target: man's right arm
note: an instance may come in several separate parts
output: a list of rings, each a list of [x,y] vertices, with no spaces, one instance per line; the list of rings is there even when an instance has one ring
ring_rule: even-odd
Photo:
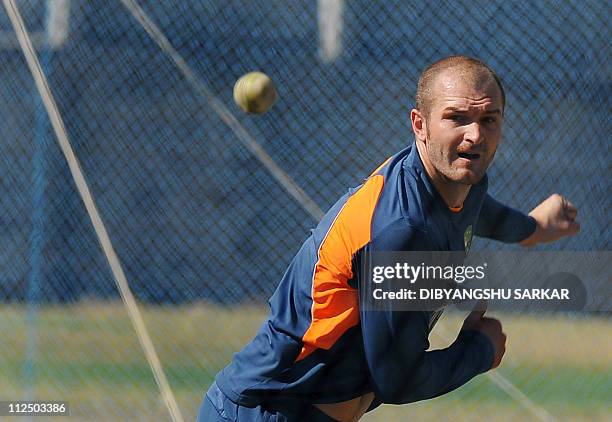
[[[482,237],[486,237],[503,242],[514,243],[520,242],[521,246],[530,246],[555,241],[563,237],[574,235],[580,231],[580,225],[576,220],[578,210],[570,201],[558,194],[553,194],[530,212],[526,214],[502,204],[487,194],[481,210],[478,222],[475,228],[475,235]]]
[[[520,242],[526,239],[535,232],[537,225],[536,220],[532,217],[499,202],[491,196],[487,194],[483,203],[478,221],[475,228],[475,234],[480,237],[485,237],[499,241],[510,243]]]

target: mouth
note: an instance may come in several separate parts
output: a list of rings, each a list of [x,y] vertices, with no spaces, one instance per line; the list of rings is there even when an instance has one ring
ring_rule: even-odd
[[[469,160],[474,160],[480,158],[480,154],[475,153],[471,153],[461,152],[457,155],[461,158]]]

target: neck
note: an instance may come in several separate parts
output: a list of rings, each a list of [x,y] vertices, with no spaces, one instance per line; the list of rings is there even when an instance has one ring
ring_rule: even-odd
[[[450,181],[436,170],[429,160],[424,144],[417,140],[416,143],[418,152],[425,169],[427,175],[436,190],[440,195],[448,207],[453,208],[461,207],[463,204],[470,190],[471,186]]]

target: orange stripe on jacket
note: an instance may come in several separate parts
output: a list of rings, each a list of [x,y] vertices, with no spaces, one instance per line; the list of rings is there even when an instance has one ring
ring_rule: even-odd
[[[392,156],[388,158],[378,167],[370,174],[370,177],[376,174],[377,173],[390,161],[393,156]]]
[[[376,205],[384,184],[384,177],[378,174],[368,179],[362,187],[348,199],[331,226],[319,249],[317,262],[314,269],[312,291],[312,321],[302,339],[304,345],[296,361],[303,359],[318,348],[328,349],[350,328],[359,323],[358,291],[347,284],[352,277],[352,256],[371,240],[371,222]]]

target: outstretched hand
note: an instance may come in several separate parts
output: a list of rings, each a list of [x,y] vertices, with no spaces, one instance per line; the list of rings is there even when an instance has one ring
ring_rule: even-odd
[[[574,235],[580,231],[580,225],[576,220],[578,210],[570,201],[558,194],[553,194],[541,203],[528,214],[536,220],[536,229],[532,235],[519,243],[524,246],[533,246],[537,244],[553,242],[563,237]]]
[[[500,321],[496,319],[483,316],[485,315],[486,309],[486,302],[480,301],[471,313],[467,316],[461,329],[462,330],[474,330],[483,333],[492,343],[494,350],[494,359],[491,369],[497,368],[500,364],[505,351],[506,336],[502,331],[502,326]]]

